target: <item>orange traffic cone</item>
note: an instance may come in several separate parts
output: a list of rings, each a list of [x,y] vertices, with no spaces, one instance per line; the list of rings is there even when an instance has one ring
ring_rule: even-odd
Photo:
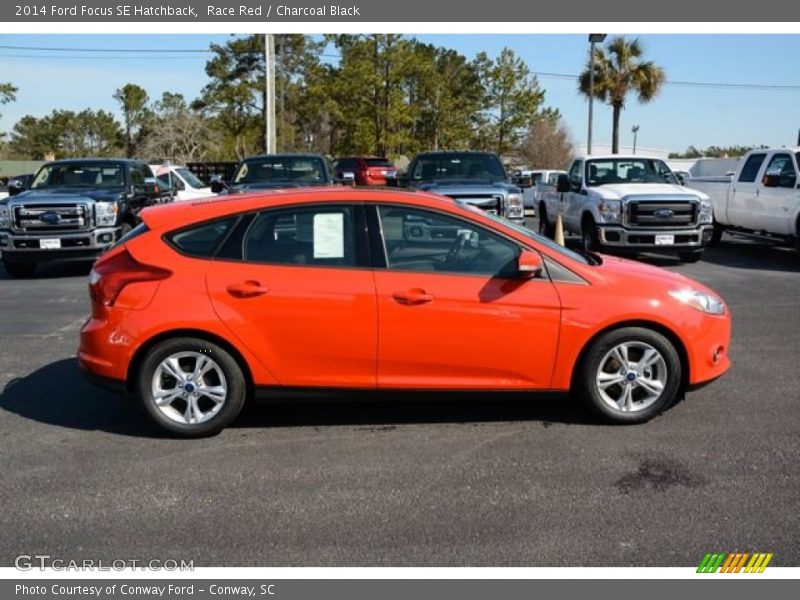
[[[561,215],[559,213],[556,218],[555,231],[554,239],[556,243],[562,246],[565,246],[565,240],[563,224]]]

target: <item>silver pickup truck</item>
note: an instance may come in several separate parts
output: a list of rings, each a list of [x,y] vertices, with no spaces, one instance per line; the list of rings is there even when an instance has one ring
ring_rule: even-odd
[[[711,202],[706,194],[682,186],[677,178],[663,161],[655,157],[611,155],[577,157],[565,175],[561,175],[556,184],[541,194],[538,209],[541,233],[554,237],[556,219],[560,214],[565,231],[580,234],[587,250],[611,250],[631,253],[652,251],[675,253],[683,262],[696,262],[711,239],[713,218]]]

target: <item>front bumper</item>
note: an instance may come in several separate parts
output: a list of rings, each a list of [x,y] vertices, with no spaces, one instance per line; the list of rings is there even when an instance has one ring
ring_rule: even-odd
[[[713,230],[712,225],[702,225],[692,229],[647,228],[637,229],[627,229],[618,225],[599,225],[598,230],[598,238],[601,245],[620,249],[639,250],[678,251],[700,249],[707,245],[711,238]],[[656,242],[656,236],[672,236],[673,243],[662,244]]]
[[[4,255],[13,256],[16,261],[38,261],[52,259],[93,257],[103,253],[120,238],[120,227],[104,227],[80,232],[67,232],[63,231],[43,233],[19,233],[9,230],[0,230],[0,250]],[[43,248],[41,240],[59,240],[57,248]]]

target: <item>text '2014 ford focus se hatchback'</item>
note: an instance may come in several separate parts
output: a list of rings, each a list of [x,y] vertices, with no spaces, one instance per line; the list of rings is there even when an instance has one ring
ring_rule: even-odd
[[[572,391],[605,419],[625,423],[645,421],[675,401],[686,390],[717,378],[729,368],[730,318],[725,304],[714,292],[688,278],[636,262],[567,250],[524,228],[450,199],[426,193],[342,188],[284,191],[153,207],[142,213],[143,222],[95,264],[89,279],[93,313],[81,331],[79,364],[94,379],[134,393],[154,421],[172,432],[190,436],[216,433],[234,420],[247,398],[267,388]]]

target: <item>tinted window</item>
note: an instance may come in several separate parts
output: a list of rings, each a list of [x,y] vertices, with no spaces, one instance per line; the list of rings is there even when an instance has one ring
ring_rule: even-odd
[[[170,234],[167,240],[182,253],[198,257],[211,257],[235,221],[237,217],[231,217],[224,219],[204,223]]]
[[[576,161],[571,167],[569,173],[569,178],[570,184],[576,191],[579,190],[582,185],[583,179],[582,173],[583,165],[582,161]]]
[[[453,180],[465,179],[492,180],[506,180],[507,178],[504,168],[497,157],[491,154],[465,153],[463,154],[435,154],[422,156],[417,159],[411,170],[411,178],[416,181]]]
[[[591,160],[587,161],[587,174],[586,185],[591,187],[600,185],[636,183],[668,183],[675,184],[679,183],[664,161],[652,159],[626,159],[611,159]]]
[[[764,174],[776,177],[778,187],[789,188],[794,188],[796,181],[796,176],[794,164],[791,155],[782,153],[780,154],[775,154],[770,161]]]
[[[121,187],[125,184],[124,165],[117,163],[60,163],[56,164],[46,165],[39,170],[31,187],[35,189],[54,186],[59,187]]]
[[[738,181],[741,182],[755,182],[756,179],[761,166],[765,159],[766,155],[764,154],[752,154],[747,159],[741,171]]]
[[[244,261],[289,265],[357,266],[356,243],[353,224],[353,208],[348,206],[318,205],[265,211],[258,214],[249,228],[244,241]]]
[[[369,158],[365,160],[369,167],[394,167],[391,161],[387,159],[383,158]]]
[[[244,162],[239,168],[234,178],[234,183],[239,184],[261,182],[286,182],[307,183],[324,182],[326,170],[321,159],[313,157],[270,156],[251,159]]]
[[[520,250],[517,245],[474,224],[437,213],[405,207],[381,206],[379,210],[388,268],[393,270],[412,271],[483,274],[495,276],[513,276],[516,271],[516,259]]]

